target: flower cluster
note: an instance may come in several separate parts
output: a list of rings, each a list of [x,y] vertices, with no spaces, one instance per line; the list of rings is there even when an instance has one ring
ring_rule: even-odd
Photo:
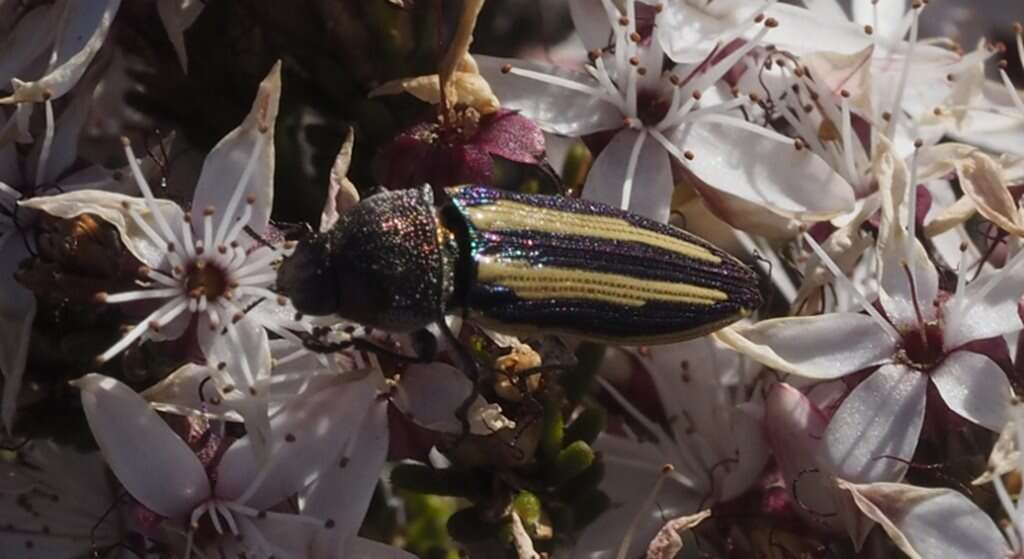
[[[993,7],[952,0],[569,0],[562,3],[375,1],[224,4],[200,0],[0,2],[0,557],[1018,557],[1024,554],[1024,25],[1008,23]],[[566,336],[567,300],[597,297],[611,309],[625,300],[639,317],[650,302],[637,293],[694,300],[694,289],[638,278],[636,287],[609,280],[591,261],[617,254],[565,240],[624,216],[608,246],[625,247],[650,223],[651,232],[685,228],[758,270],[763,305],[701,337],[626,331],[622,339],[587,334],[586,324]],[[503,201],[520,213],[493,212],[501,234],[527,231],[559,238],[551,247],[523,233],[515,249],[535,256],[521,282],[563,282],[526,291],[537,325],[524,331],[474,308],[475,281],[491,263],[469,237],[500,243],[494,231],[480,230],[455,188],[475,183],[516,193]],[[429,231],[397,211],[365,222],[380,190],[414,193],[439,205]],[[588,210],[570,224],[510,197],[549,194]],[[543,24],[538,39],[509,23],[540,14],[573,26],[556,42]],[[407,261],[439,262],[436,277],[404,277],[389,291],[361,273],[394,278],[416,268]],[[442,293],[424,330],[390,330],[425,315],[423,293]],[[581,278],[547,263],[554,256],[579,262]],[[315,278],[316,293],[294,294],[297,274]],[[310,316],[298,310],[333,306],[339,315]],[[633,270],[655,250],[630,255]]]

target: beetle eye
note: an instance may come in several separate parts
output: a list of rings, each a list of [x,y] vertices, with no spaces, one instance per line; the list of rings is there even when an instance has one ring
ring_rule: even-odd
[[[315,236],[299,243],[293,254],[282,263],[278,273],[277,285],[278,291],[290,298],[296,310],[304,314],[319,316],[335,313],[338,307],[339,287],[336,283],[327,238],[320,236]]]

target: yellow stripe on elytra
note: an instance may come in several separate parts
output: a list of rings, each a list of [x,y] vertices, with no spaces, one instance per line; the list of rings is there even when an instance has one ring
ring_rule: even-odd
[[[710,305],[728,300],[728,295],[723,291],[683,283],[648,280],[618,274],[549,266],[532,266],[528,263],[511,261],[485,260],[478,263],[477,282],[498,284],[512,290],[516,296],[522,299],[578,299],[602,301],[625,306],[640,306],[651,301]]]
[[[611,240],[636,242],[664,249],[693,258],[715,264],[721,263],[721,259],[702,246],[667,235],[637,227],[620,218],[574,213],[539,207],[506,200],[499,200],[489,204],[466,208],[469,218],[477,228],[487,231],[519,230],[593,237]]]

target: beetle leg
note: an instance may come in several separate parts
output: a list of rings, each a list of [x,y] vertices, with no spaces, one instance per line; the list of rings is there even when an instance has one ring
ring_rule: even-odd
[[[312,352],[325,354],[338,352],[349,348],[354,345],[354,339],[336,342],[328,342],[315,334],[309,333],[300,334],[304,347]]]
[[[440,330],[455,351],[464,372],[472,383],[472,389],[470,393],[454,413],[461,423],[462,431],[455,443],[456,447],[470,435],[470,429],[468,413],[471,405],[479,397],[481,378],[480,369],[476,361],[460,340],[456,337],[442,317],[437,323]]]

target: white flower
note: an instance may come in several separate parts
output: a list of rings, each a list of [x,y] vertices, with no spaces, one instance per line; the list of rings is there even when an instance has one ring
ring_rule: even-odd
[[[1000,81],[985,80],[983,70],[979,67],[975,74],[970,77],[979,84],[973,96],[965,100],[958,109],[966,113],[960,125],[952,131],[958,139],[979,147],[993,151],[1024,155],[1024,94],[1014,85],[1005,68],[999,67]],[[1015,47],[1018,58],[1024,55],[1024,28],[1019,22],[1012,27],[1015,34]]]
[[[949,489],[927,489],[892,483],[856,484],[842,484],[843,489],[849,492],[863,512],[881,525],[893,541],[904,553],[913,558],[957,559],[963,557],[994,558],[1018,557],[1024,554],[1024,512],[1019,494],[1015,503],[1001,477],[1007,473],[1024,471],[1024,464],[1017,449],[1021,448],[1022,435],[1016,426],[1024,424],[1024,408],[1019,401],[1014,401],[1010,411],[1012,420],[1003,431],[990,459],[989,470],[975,484],[991,482],[1007,520],[1000,526],[993,522],[988,514],[960,493]]]
[[[1002,532],[986,513],[959,492],[942,488],[924,488],[896,483],[855,484],[840,481],[840,486],[850,494],[861,511],[881,526],[897,546],[912,559],[958,559],[966,557],[990,559],[1005,559],[1019,556],[1022,550],[1020,542],[1022,525],[1019,515],[1009,502],[1005,503],[1012,523]]]
[[[184,39],[184,32],[191,26],[201,13],[206,4],[203,0],[157,0],[157,7],[160,18],[177,55],[182,68],[187,72],[188,68],[188,59]]]
[[[725,101],[718,81],[751,51],[774,24],[771,19],[752,18],[744,24],[749,28],[761,27],[754,37],[732,50],[717,51],[698,64],[675,67],[662,73],[663,56],[659,42],[641,37],[636,31],[636,2],[629,1],[623,14],[605,2],[606,16],[615,39],[613,52],[595,51],[585,74],[526,62],[480,57],[481,69],[504,106],[519,110],[548,132],[571,136],[615,132],[590,169],[583,193],[584,198],[600,201],[662,221],[667,221],[674,184],[672,176],[672,159],[696,175],[695,187],[728,222],[757,219],[744,214],[772,214],[777,220],[792,219],[811,221],[827,219],[852,208],[853,196],[849,186],[814,154],[795,149],[792,140],[746,121],[736,110],[750,103],[744,96]],[[662,13],[655,15],[655,29],[660,25]]]
[[[789,21],[780,13],[780,33],[773,33],[772,39],[784,39],[772,59],[779,64],[744,77],[752,88],[755,80],[764,87],[759,91],[776,110],[774,116],[784,118],[806,145],[828,161],[861,192],[870,186],[870,177],[865,176],[880,134],[892,141],[901,157],[909,156],[918,138],[927,146],[940,140],[945,133],[959,127],[967,104],[980,88],[978,69],[992,51],[981,48],[966,54],[918,39],[921,7],[916,4],[908,11],[901,0],[881,3],[857,0],[853,4],[858,24],[846,21],[845,16],[821,16],[816,29],[806,29],[811,24]],[[807,40],[809,35],[830,31],[829,40],[819,43]],[[786,13],[800,9],[779,5],[775,8]],[[792,53],[800,54],[797,64],[793,57]],[[829,0],[816,4],[831,4]]]
[[[747,491],[760,476],[769,456],[761,422],[762,408],[758,390],[747,382],[743,359],[707,337],[683,343],[647,348],[637,353],[631,352],[605,366],[630,369],[638,362],[653,382],[668,424],[657,423],[641,412],[607,381],[601,380],[602,386],[644,431],[634,434],[628,428],[625,435],[601,434],[594,446],[604,457],[606,473],[600,487],[612,499],[613,507],[585,529],[574,552],[574,557],[592,557],[617,549],[620,557],[635,557],[644,549],[663,525],[665,518],[692,513],[735,498]]]
[[[0,83],[12,82],[13,95],[0,99],[0,103],[36,103],[61,97],[79,82],[89,64],[103,45],[122,0],[100,0],[88,2],[59,2],[40,6],[25,14],[5,40],[0,51]],[[52,50],[45,71],[41,77],[30,81],[19,80],[46,48],[52,45]]]
[[[384,457],[378,441],[386,439],[386,422],[365,420],[377,401],[377,379],[371,375],[359,380],[334,379],[315,381],[304,394],[281,407],[271,420],[268,460],[258,462],[249,436],[238,439],[224,449],[216,448],[226,443],[209,427],[201,436],[206,449],[198,453],[176,435],[138,394],[114,379],[92,373],[74,382],[82,391],[83,408],[99,447],[116,477],[136,500],[184,534],[186,559],[191,549],[221,550],[228,554],[242,552],[251,557],[338,557],[342,550],[336,545],[328,545],[312,556],[307,553],[324,537],[339,545],[350,543],[363,518],[371,491],[363,487],[380,472]],[[307,508],[301,515],[272,512],[270,508],[328,478],[332,482],[334,511],[356,511],[341,518],[321,516]],[[359,468],[361,485],[348,487],[338,483],[336,472]],[[200,522],[210,523],[213,541],[197,539]],[[360,456],[360,440],[378,450]],[[360,497],[349,500],[344,492],[352,490]],[[337,531],[337,539],[331,540],[330,531]]]
[[[657,37],[667,55],[677,62],[693,63],[701,61],[718,49],[737,39],[742,39],[749,30],[749,23],[757,14],[769,12],[769,8],[774,5],[776,0],[716,0],[712,2],[701,0],[664,0],[657,33]]]
[[[220,141],[206,158],[193,199],[191,213],[187,213],[171,201],[155,199],[127,142],[124,148],[143,199],[95,191],[83,191],[30,200],[24,205],[66,218],[86,213],[97,215],[117,228],[127,248],[144,264],[139,273],[146,282],[139,290],[112,294],[98,293],[98,300],[109,304],[156,300],[163,303],[137,324],[123,338],[97,358],[105,362],[140,338],[176,339],[196,317],[199,345],[209,345],[224,327],[231,338],[238,338],[233,324],[242,320],[255,320],[265,328],[287,338],[296,339],[287,329],[300,327],[287,300],[269,289],[277,279],[274,264],[287,253],[290,244],[265,241],[272,203],[274,157],[273,134],[280,92],[280,67],[278,63],[261,84],[251,110],[243,123]]]
[[[825,532],[839,532],[845,530],[851,538],[856,549],[860,549],[874,524],[860,514],[848,493],[839,487],[840,478],[829,455],[824,452],[822,442],[828,422],[827,416],[807,396],[788,384],[781,383],[772,386],[766,398],[764,419],[765,433],[796,512],[808,525]]]
[[[49,441],[33,440],[17,451],[0,456],[0,548],[19,557],[71,558],[85,556],[92,551],[108,550],[122,543],[125,534],[121,508],[115,506],[119,490],[109,477],[106,466],[98,452],[87,453],[61,446]]]
[[[77,160],[79,136],[90,108],[91,98],[89,94],[75,95],[56,119],[51,101],[44,102],[45,126],[43,135],[26,157],[22,158],[14,144],[0,145],[0,293],[0,330],[6,333],[0,337],[0,371],[4,378],[3,398],[0,407],[5,428],[12,429],[29,343],[29,336],[36,309],[36,301],[32,292],[13,279],[20,263],[35,253],[35,227],[39,213],[23,204],[28,201],[57,192],[74,192],[85,189],[124,190],[119,173],[90,165],[76,171],[68,171]]]
[[[966,258],[962,259],[956,293],[948,298],[940,297],[937,272],[915,236],[911,228],[897,227],[881,250],[880,304],[885,316],[853,288],[867,315],[849,312],[768,320],[721,333],[720,338],[740,351],[777,370],[819,380],[831,380],[871,368],[877,368],[851,391],[833,416],[825,433],[824,448],[840,477],[853,482],[898,481],[915,451],[924,418],[926,395],[930,383],[950,409],[967,420],[996,432],[1006,423],[1007,403],[1012,392],[1004,371],[984,353],[976,353],[968,344],[1021,330],[1022,326],[1017,310],[1024,280],[1024,253],[1020,253],[997,272],[967,284]],[[840,281],[852,287],[808,235],[807,240]]]
[[[463,426],[456,414],[472,392],[473,384],[461,370],[442,362],[437,362],[426,365],[411,365],[404,370],[395,388],[392,400],[397,409],[418,425],[434,431],[453,434],[461,434]],[[468,407],[467,416],[471,435],[490,435],[503,428],[515,429],[516,423],[502,415],[500,405],[489,403],[479,395]]]

